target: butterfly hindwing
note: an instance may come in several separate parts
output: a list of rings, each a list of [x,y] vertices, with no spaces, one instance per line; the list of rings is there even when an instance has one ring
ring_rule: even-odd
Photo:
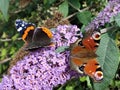
[[[98,62],[97,63],[97,58],[92,58],[94,59],[90,59],[87,63],[84,69],[85,74],[86,74],[92,78],[93,78],[95,82],[98,82],[102,80],[103,78],[103,73],[101,68]]]

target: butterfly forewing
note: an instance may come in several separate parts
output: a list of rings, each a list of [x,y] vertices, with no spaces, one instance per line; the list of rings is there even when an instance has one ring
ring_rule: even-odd
[[[43,28],[36,28],[34,31],[34,33],[32,38],[32,42],[28,44],[29,45],[25,48],[28,49],[33,49],[41,47],[43,47],[47,46],[51,44],[51,40],[48,36],[42,29]]]
[[[24,40],[28,43],[27,44],[32,42],[32,38],[33,36],[34,30],[30,30],[28,33],[28,34]]]
[[[37,45],[42,46],[46,46],[50,44],[51,42],[51,40],[48,36],[42,29],[43,28],[36,28],[34,32],[33,38],[32,39],[33,43],[35,43]]]

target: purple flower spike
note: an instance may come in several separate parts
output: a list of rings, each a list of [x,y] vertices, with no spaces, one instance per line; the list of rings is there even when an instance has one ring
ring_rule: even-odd
[[[117,15],[120,11],[120,0],[109,0],[109,1],[108,5],[104,8],[104,10],[100,12],[94,20],[86,27],[86,31],[89,31],[87,30],[98,28],[100,26],[102,26],[106,23],[110,22],[110,18],[113,16]]]
[[[53,40],[55,43],[55,47],[48,47],[42,48],[30,53],[29,55],[24,57],[23,60],[18,61],[16,65],[12,67],[12,68],[10,71],[10,75],[8,76],[9,75],[4,76],[1,83],[0,84],[0,90],[37,90],[52,90],[54,86],[56,86],[59,84],[63,84],[72,77],[76,77],[80,74],[78,74],[70,69],[69,62],[69,51],[66,51],[62,53],[56,53],[55,50],[57,48],[60,46],[64,46],[68,45],[69,47],[70,43],[76,42],[74,41],[78,38],[76,38],[76,33],[79,29],[74,25],[67,26],[69,25],[66,25],[62,26],[58,26],[55,31],[53,31],[54,36]]]
[[[59,26],[58,26],[56,31],[54,32],[53,32],[55,37],[57,38],[54,38],[54,41],[58,41],[56,43],[57,47],[64,46],[69,46],[71,42],[72,43],[74,42],[79,38],[75,37],[78,36],[82,37],[82,33],[77,34],[77,32],[81,31],[80,30],[79,27],[78,29],[76,25],[62,25],[64,26],[61,25]]]

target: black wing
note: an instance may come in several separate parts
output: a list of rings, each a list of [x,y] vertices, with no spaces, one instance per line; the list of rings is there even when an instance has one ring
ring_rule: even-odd
[[[32,42],[28,44],[29,45],[25,48],[28,49],[33,49],[41,47],[47,46],[51,44],[51,38],[49,38],[47,34],[41,29],[43,28],[36,28],[34,31],[34,33],[32,38]]]

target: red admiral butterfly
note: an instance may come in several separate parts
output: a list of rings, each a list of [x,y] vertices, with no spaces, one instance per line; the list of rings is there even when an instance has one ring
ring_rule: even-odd
[[[16,19],[15,25],[17,29],[18,33],[19,31],[22,36],[23,41],[28,45],[25,47],[25,50],[29,50],[36,49],[40,47],[48,46],[52,44],[51,40],[53,36],[52,32],[48,29],[44,27],[35,27],[35,24],[31,23],[28,23],[24,21],[18,19],[17,21]]]

